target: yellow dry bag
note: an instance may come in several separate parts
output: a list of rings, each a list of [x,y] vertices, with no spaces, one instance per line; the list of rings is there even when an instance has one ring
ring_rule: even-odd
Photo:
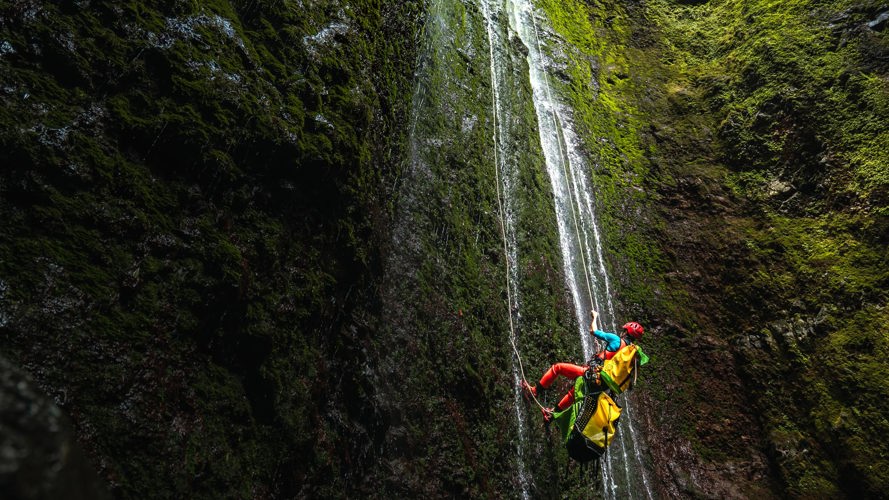
[[[605,361],[602,367],[600,374],[601,378],[612,391],[617,395],[629,389],[634,381],[635,377],[635,371],[639,365],[643,365],[648,362],[648,358],[636,344],[630,344],[621,349],[610,359]]]
[[[591,408],[595,408],[588,420],[584,421],[585,413],[575,422],[577,429],[588,439],[594,444],[601,448],[607,448],[611,442],[616,432],[616,422],[621,413],[621,408],[604,392],[599,393],[596,405],[590,405]]]

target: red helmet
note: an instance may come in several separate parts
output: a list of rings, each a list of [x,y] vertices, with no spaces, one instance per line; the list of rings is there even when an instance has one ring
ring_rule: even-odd
[[[636,322],[628,322],[621,327],[626,331],[627,335],[631,337],[636,340],[640,339],[644,333],[644,329],[640,323]]]

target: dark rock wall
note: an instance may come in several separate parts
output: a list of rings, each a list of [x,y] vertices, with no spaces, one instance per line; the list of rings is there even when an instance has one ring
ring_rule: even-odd
[[[0,357],[0,496],[11,499],[32,500],[62,498],[80,500],[109,498],[91,463],[87,459],[78,443],[71,424],[60,408],[41,391],[30,377],[5,359]]]
[[[391,190],[400,168],[424,4],[417,2],[84,2],[3,2],[0,8],[2,153],[0,263],[2,351],[29,372],[72,418],[79,437],[117,497],[289,497],[319,493],[323,484],[335,495],[359,490],[379,420],[361,402],[372,389],[360,373],[364,354],[356,337],[372,333],[351,326],[356,304],[372,309]]]
[[[0,73],[2,80],[0,204],[0,349],[26,369],[72,419],[78,437],[116,498],[220,498],[513,496],[518,490],[511,348],[508,339],[505,272],[497,208],[489,59],[483,19],[476,2],[452,2],[430,14],[427,2],[5,2],[0,5]],[[565,301],[549,193],[540,167],[531,101],[514,100],[514,129],[521,184],[515,210],[527,225],[519,244],[528,356],[545,360],[566,359],[575,350],[562,337]],[[559,447],[548,447],[535,425],[535,441],[524,458],[541,494],[558,491]],[[431,18],[454,32],[432,42],[424,26]],[[508,55],[514,75],[526,74],[522,55]],[[517,77],[506,94],[528,95],[528,86]]]

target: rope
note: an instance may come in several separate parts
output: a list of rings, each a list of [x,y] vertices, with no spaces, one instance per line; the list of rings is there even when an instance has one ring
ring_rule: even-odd
[[[564,136],[561,134],[557,142],[559,147],[559,154],[568,187],[569,196],[576,237],[581,249],[582,266],[584,271],[586,285],[591,302],[594,297],[592,293],[590,280],[585,258],[584,241],[581,237],[577,217],[573,192],[571,185],[572,178],[569,174],[567,166],[569,162],[567,157],[567,153],[563,150],[563,144]],[[542,55],[543,51],[540,40],[536,19],[532,13],[528,13],[531,19],[538,50],[538,54]],[[554,102],[552,97],[549,76],[547,72],[543,70],[546,86],[547,97],[550,103]],[[550,111],[553,121],[558,130],[562,130],[560,117],[552,105]]]
[[[506,232],[505,213],[502,200],[499,151],[498,128],[498,112],[497,108],[498,96],[495,71],[493,63],[494,58],[493,41],[489,37],[489,56],[491,60],[492,103],[494,127],[494,157],[496,188],[499,220],[504,250],[506,273],[506,283],[508,312],[510,332],[510,341],[518,362],[521,378],[524,385],[529,385],[524,371],[522,359],[516,343],[516,335],[513,317],[513,303],[512,292],[510,283],[511,269],[508,248],[508,240]],[[535,402],[542,410],[546,410],[535,394],[528,391]],[[483,2],[484,13],[487,21],[488,17],[487,7]]]
[[[586,260],[585,239],[581,237],[580,228],[576,211],[576,204],[571,180],[574,178],[569,175],[568,166],[569,161],[567,153],[563,149],[564,134],[560,134],[557,138],[559,155],[568,188],[569,198],[575,233],[580,249],[581,261],[586,285],[591,304],[596,300],[592,291],[591,282]],[[527,13],[531,19],[538,51],[538,54],[543,55],[543,50],[540,41],[539,33],[535,17],[532,12]],[[561,119],[554,106],[551,106],[550,113],[553,121],[559,131],[562,131]],[[547,98],[551,104],[554,103],[551,92],[551,87],[548,73],[543,71],[546,87]],[[601,350],[601,346],[597,338],[593,340],[597,351]]]
[[[498,113],[497,109],[498,93],[494,67],[491,63],[492,99],[494,130],[494,161],[499,221],[503,243],[506,269],[506,282],[510,336],[510,341],[517,360],[522,381],[525,385],[529,385],[525,374],[521,355],[516,343],[516,336],[513,318],[513,301],[510,280],[511,272],[505,218],[506,218],[502,199],[498,133]],[[592,304],[595,298],[593,294],[589,272],[586,260],[585,240],[580,233],[580,225],[578,221],[576,205],[572,180],[568,170],[568,155],[563,149],[564,136],[560,133],[557,140],[560,159],[568,185],[569,199],[576,238],[580,247],[581,262],[589,298]],[[534,29],[535,38],[538,46],[538,54],[542,54],[538,30],[533,13],[529,13]],[[561,120],[555,110],[551,108],[551,114],[556,130],[561,130]],[[547,96],[551,104],[553,102],[548,75],[544,70]],[[546,410],[534,393],[528,391],[536,404],[543,410]],[[494,54],[492,40],[489,40],[489,56],[493,62]],[[595,339],[596,350],[599,350],[599,342]],[[487,8],[485,14],[487,18]]]

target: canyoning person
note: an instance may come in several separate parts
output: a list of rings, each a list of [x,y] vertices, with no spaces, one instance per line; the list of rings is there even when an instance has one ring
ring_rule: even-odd
[[[523,389],[536,397],[542,397],[543,391],[549,388],[559,376],[574,380],[585,374],[590,382],[595,382],[595,390],[599,391],[611,388],[611,384],[604,384],[598,376],[598,372],[605,360],[610,360],[623,348],[639,340],[644,332],[642,325],[637,322],[629,322],[623,325],[620,335],[602,331],[596,328],[598,315],[597,311],[591,311],[592,319],[589,331],[591,335],[605,342],[605,347],[594,356],[590,361],[583,365],[562,362],[554,364],[543,374],[537,385],[531,385],[523,381]],[[555,412],[563,411],[571,406],[575,400],[575,390],[573,386],[560,400],[555,407],[542,407],[542,411],[546,424],[550,422]],[[643,364],[647,361],[647,357],[643,353],[644,359]],[[615,391],[619,394],[622,390]]]
[[[635,382],[638,367],[648,362],[648,357],[635,342],[640,339],[645,329],[637,322],[626,322],[620,335],[601,331],[596,328],[598,313],[592,310],[592,320],[589,331],[591,335],[605,342],[605,347],[583,366],[570,363],[556,363],[547,370],[535,386],[522,381],[523,390],[534,396],[541,408],[546,426],[554,421],[559,430],[569,457],[580,463],[597,460],[605,454],[617,431],[617,423],[623,409],[612,399],[630,389]],[[574,380],[572,387],[559,401],[555,407],[546,407],[542,401],[544,391],[550,387],[559,376]]]

